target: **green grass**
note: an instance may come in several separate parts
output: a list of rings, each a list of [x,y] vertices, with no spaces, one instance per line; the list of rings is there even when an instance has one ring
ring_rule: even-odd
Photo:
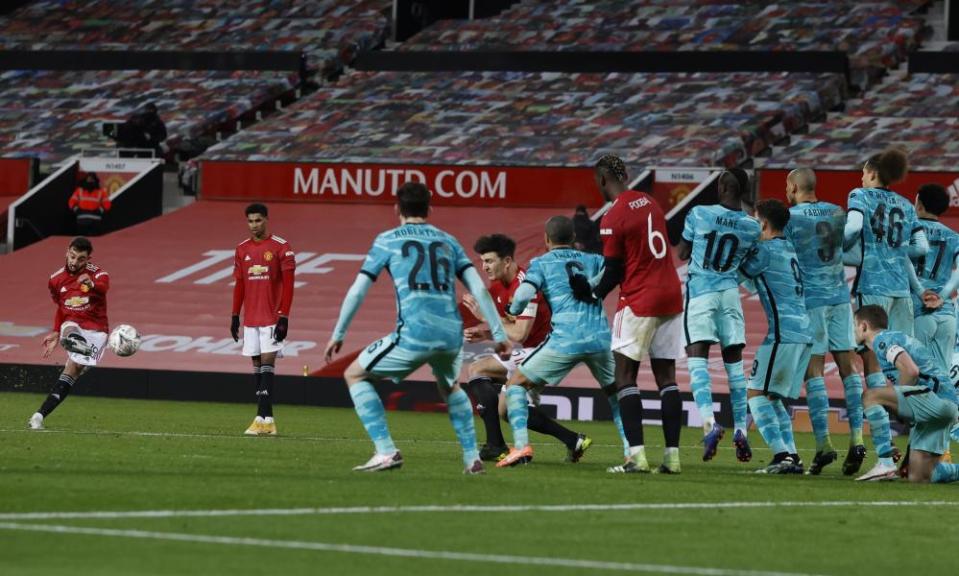
[[[530,466],[464,477],[459,450],[444,414],[389,413],[391,430],[407,462],[402,470],[378,474],[354,474],[349,468],[368,459],[372,449],[352,410],[278,406],[279,438],[246,438],[241,435],[253,413],[253,406],[121,400],[72,397],[47,421],[48,432],[27,432],[24,423],[43,398],[36,394],[0,393],[0,514],[55,511],[191,510],[434,505],[572,504],[885,501],[959,501],[959,486],[915,486],[902,483],[859,485],[840,475],[837,462],[820,477],[766,477],[752,474],[770,455],[758,446],[753,464],[736,463],[728,439],[714,462],[701,463],[698,430],[684,430],[682,476],[611,476],[603,471],[622,457],[611,423],[576,423],[574,427],[591,435],[597,442],[580,465],[562,464],[565,448],[533,433],[537,460]],[[474,553],[486,557],[503,555],[806,574],[944,573],[953,568],[954,543],[959,541],[958,507],[918,505],[895,507],[846,505],[831,507],[662,509],[567,511],[455,511],[164,518],[48,519],[0,518],[0,523],[78,527],[271,540],[262,545],[139,539],[118,535],[37,532],[0,528],[0,575],[243,574],[554,574],[597,573],[596,568],[494,564],[479,558],[473,560],[386,556],[340,551],[283,548],[281,543],[300,542]],[[648,453],[654,466],[660,461],[662,436],[657,428],[647,427]],[[800,435],[801,448],[811,448],[811,437]]]

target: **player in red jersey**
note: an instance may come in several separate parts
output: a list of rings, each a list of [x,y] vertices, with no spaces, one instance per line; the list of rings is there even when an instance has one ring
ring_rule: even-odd
[[[601,300],[618,285],[621,291],[612,330],[612,348],[616,365],[615,374],[617,389],[634,391],[640,363],[647,355],[661,398],[662,422],[666,445],[664,461],[657,471],[663,473],[678,473],[680,469],[678,446],[681,428],[682,406],[675,375],[675,360],[683,356],[682,291],[667,237],[666,220],[657,202],[646,193],[628,189],[628,176],[624,162],[616,156],[606,155],[595,166],[596,182],[605,198],[614,203],[601,220],[600,232],[604,247],[605,271],[598,285],[591,292],[588,286],[575,286],[577,298],[588,299],[594,296]],[[628,462],[624,468],[643,470],[645,462]],[[642,419],[638,422],[624,422],[624,427],[639,426],[638,435],[642,438]]]
[[[251,357],[258,404],[257,416],[246,431],[245,435],[276,435],[277,431],[273,417],[272,400],[275,362],[287,335],[294,288],[295,254],[288,241],[267,232],[268,208],[262,204],[255,203],[248,206],[245,211],[250,232],[250,238],[240,243],[235,250],[234,273],[235,285],[234,289],[231,324],[231,335],[236,342],[240,337],[240,313],[243,309],[243,355]]]
[[[509,450],[503,437],[499,419],[506,416],[505,400],[501,392],[502,385],[509,379],[523,359],[547,338],[550,331],[550,310],[538,294],[518,317],[510,318],[506,312],[506,308],[524,277],[524,271],[515,260],[515,241],[501,233],[478,238],[473,248],[482,259],[482,267],[489,281],[488,288],[510,341],[519,344],[507,361],[495,355],[485,356],[471,363],[468,368],[468,388],[475,398],[486,429],[487,441],[479,452],[483,460],[496,461],[508,454]],[[533,396],[529,412],[528,429],[557,438],[567,446],[567,461],[578,462],[593,441],[586,436],[572,431],[558,423],[538,407],[538,397]],[[492,340],[490,328],[483,326],[464,329],[464,339],[470,343]],[[462,301],[477,319],[483,320],[483,316],[474,298],[467,294]]]
[[[97,365],[107,341],[109,329],[107,314],[106,295],[110,285],[109,274],[89,261],[93,250],[91,241],[83,236],[72,239],[67,249],[65,265],[50,276],[48,284],[50,294],[57,307],[52,332],[44,337],[42,357],[46,358],[51,354],[58,342],[68,353],[67,362],[51,392],[39,409],[28,421],[29,429],[42,430],[44,419],[67,397],[76,381],[87,368]]]

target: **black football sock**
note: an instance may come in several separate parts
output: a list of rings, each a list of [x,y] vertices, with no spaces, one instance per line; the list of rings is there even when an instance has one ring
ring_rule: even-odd
[[[668,448],[674,448],[679,446],[682,423],[682,403],[677,384],[673,384],[660,389],[661,403],[661,414],[665,445]]]
[[[640,446],[644,445],[644,438],[642,421],[643,417],[643,408],[639,389],[635,386],[630,386],[618,391],[617,395],[624,432],[630,447]]]
[[[467,386],[474,398],[477,405],[477,409],[483,421],[486,434],[486,444],[493,446],[505,446],[506,442],[503,435],[498,412],[499,392],[499,386],[495,384],[491,378],[481,376],[473,378],[468,382]]]
[[[64,401],[69,394],[76,380],[72,377],[64,373],[62,373],[48,396],[43,403],[38,412],[45,418],[52,412]]]
[[[265,417],[273,417],[273,401],[274,365],[262,364],[259,369],[260,387],[258,394],[258,415]]]
[[[574,449],[579,436],[574,432],[563,426],[549,416],[542,410],[538,407],[530,405],[527,426],[529,430],[555,437],[569,448]]]

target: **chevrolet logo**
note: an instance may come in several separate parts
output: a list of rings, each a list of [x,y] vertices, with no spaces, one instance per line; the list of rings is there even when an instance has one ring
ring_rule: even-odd
[[[90,301],[88,297],[75,296],[65,300],[64,304],[69,307],[79,307],[85,305]]]
[[[252,276],[259,276],[265,274],[269,271],[269,267],[262,265],[252,265],[249,269],[249,274]]]

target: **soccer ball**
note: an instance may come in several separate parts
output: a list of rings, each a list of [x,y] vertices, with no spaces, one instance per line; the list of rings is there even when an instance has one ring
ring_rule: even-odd
[[[121,324],[114,329],[109,336],[108,344],[112,351],[118,356],[125,357],[132,356],[139,348],[141,341],[141,336],[132,325]]]

